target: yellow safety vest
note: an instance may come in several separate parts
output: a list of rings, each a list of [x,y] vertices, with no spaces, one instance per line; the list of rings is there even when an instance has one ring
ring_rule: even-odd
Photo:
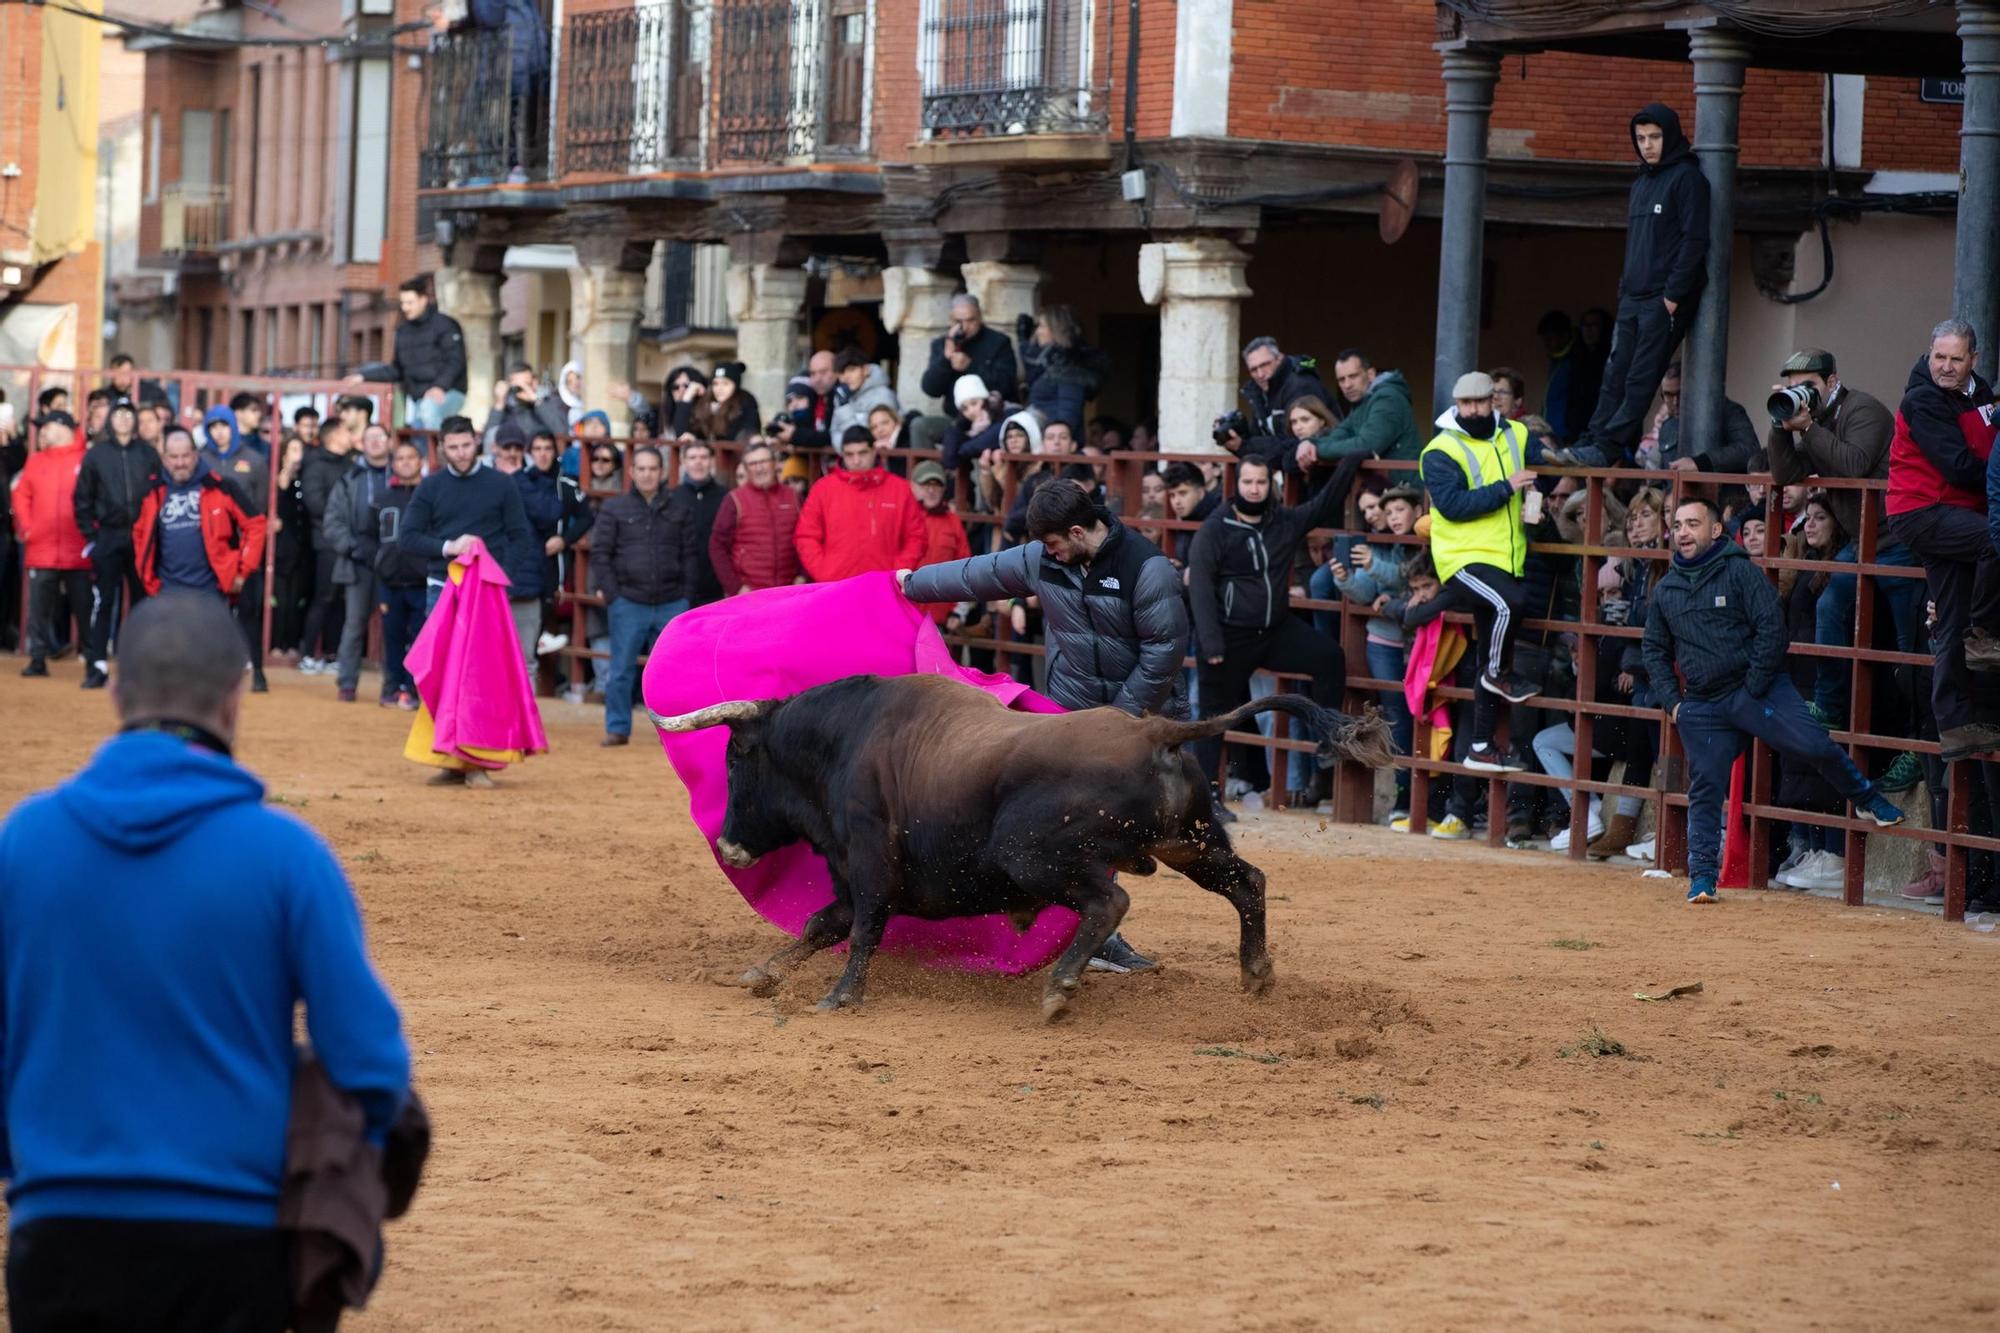
[[[1527,540],[1521,516],[1522,495],[1516,491],[1505,506],[1466,522],[1453,521],[1434,508],[1431,515],[1430,549],[1440,582],[1448,579],[1468,564],[1481,563],[1505,570],[1518,578],[1524,574]],[[1502,420],[1493,437],[1480,441],[1456,429],[1443,429],[1423,448],[1419,465],[1433,453],[1442,453],[1464,472],[1469,487],[1475,489],[1523,472],[1527,431],[1521,423]]]

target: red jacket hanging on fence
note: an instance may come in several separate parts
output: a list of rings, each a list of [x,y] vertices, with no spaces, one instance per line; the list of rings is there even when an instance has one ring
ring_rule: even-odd
[[[200,473],[200,524],[203,548],[222,593],[233,600],[240,581],[256,573],[262,564],[265,551],[265,518],[245,514],[233,486],[212,472]],[[153,488],[144,503],[134,530],[136,568],[149,596],[159,594],[162,584],[157,572],[160,515],[169,489],[164,481]]]
[[[824,477],[812,489],[801,512],[796,541],[800,560],[814,580],[825,583],[864,573],[917,567],[928,543],[921,505],[905,480],[879,466],[860,472],[843,470]]]
[[[745,587],[752,590],[788,585],[796,581],[802,571],[795,538],[800,516],[800,502],[790,486],[780,481],[766,487],[745,484],[730,491],[719,507],[710,537],[709,558],[725,596],[732,596]]]
[[[85,539],[75,519],[73,497],[85,453],[85,443],[79,435],[70,445],[42,449],[30,456],[14,488],[12,502],[16,525],[25,549],[24,563],[30,569],[80,570],[92,567],[84,554]]]

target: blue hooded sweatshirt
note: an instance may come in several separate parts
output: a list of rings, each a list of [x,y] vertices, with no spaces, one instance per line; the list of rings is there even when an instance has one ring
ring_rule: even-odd
[[[379,1145],[408,1093],[409,1056],[396,1008],[368,961],[355,900],[331,851],[309,827],[262,804],[263,784],[219,753],[162,731],[136,731],[113,738],[69,783],[21,802],[0,830],[0,1071],[0,1156],[12,1226],[50,1217],[174,1220],[270,1227],[276,1222],[295,1060],[293,1007],[303,1001],[311,1042],[334,1084],[360,1099],[371,1139]]]

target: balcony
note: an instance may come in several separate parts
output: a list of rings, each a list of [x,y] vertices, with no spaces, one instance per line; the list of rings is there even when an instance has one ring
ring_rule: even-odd
[[[867,0],[718,0],[711,12],[719,94],[713,153],[716,165],[779,165],[860,156],[866,147]]]
[[[568,23],[564,56],[566,97],[564,173],[648,174],[675,164],[698,165],[702,155],[702,117],[707,59],[707,25],[684,4],[669,0],[633,8],[574,16]]]
[[[1085,138],[1080,151],[1093,158],[1105,154],[1108,122],[1104,84],[1095,77],[1095,0],[921,0],[918,61],[922,93],[922,130],[933,151],[918,153],[923,158],[1075,158],[1080,145],[1060,142],[1062,136]],[[968,154],[949,147],[968,140],[1015,142]]]
[[[228,238],[230,190],[224,185],[177,183],[162,187],[160,202],[161,254],[184,258],[213,257],[217,252],[218,246]]]
[[[514,88],[511,33],[504,29],[463,29],[434,37],[426,61],[427,116],[419,163],[420,188],[432,189],[525,184],[547,179],[548,79],[530,80],[526,88]]]

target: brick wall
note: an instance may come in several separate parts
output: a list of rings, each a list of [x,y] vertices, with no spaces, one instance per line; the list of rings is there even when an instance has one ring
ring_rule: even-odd
[[[1961,106],[1923,103],[1919,97],[1917,79],[1870,78],[1867,83],[1863,119],[1862,163],[1867,169],[1956,173],[1959,167],[1958,135],[1962,111]]]
[[[11,179],[0,179],[0,253],[26,252],[34,209],[34,183],[39,177],[39,118],[42,59],[41,10],[11,5],[0,6],[0,165],[18,164],[22,174]]]

